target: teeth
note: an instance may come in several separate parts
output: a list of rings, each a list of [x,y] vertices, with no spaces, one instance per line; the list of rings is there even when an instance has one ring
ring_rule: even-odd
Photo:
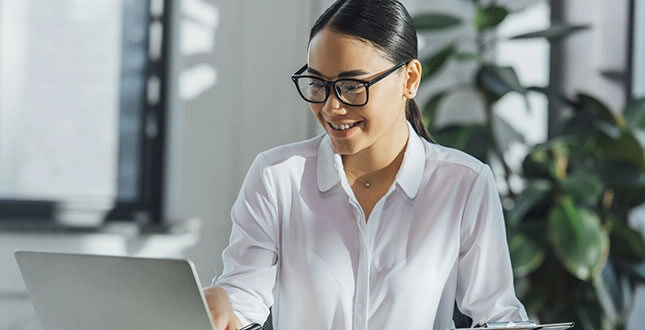
[[[330,123],[330,124],[334,129],[339,130],[346,130],[351,128],[357,125],[359,123],[357,122],[350,124],[336,124]]]

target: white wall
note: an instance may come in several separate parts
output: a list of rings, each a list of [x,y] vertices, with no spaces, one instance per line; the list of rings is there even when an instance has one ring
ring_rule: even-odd
[[[211,0],[217,7],[219,18],[214,53],[184,58],[178,63],[179,69],[206,62],[215,67],[217,78],[215,87],[193,100],[179,102],[178,108],[185,120],[182,130],[183,142],[177,156],[181,160],[182,190],[180,217],[201,219],[203,225],[199,242],[186,253],[196,263],[202,282],[209,283],[212,276],[221,272],[221,252],[228,242],[230,227],[230,209],[248,167],[257,153],[270,147],[306,138],[312,134],[314,123],[306,104],[298,97],[290,77],[306,60],[306,48],[309,28],[318,9],[314,1],[246,1]]]

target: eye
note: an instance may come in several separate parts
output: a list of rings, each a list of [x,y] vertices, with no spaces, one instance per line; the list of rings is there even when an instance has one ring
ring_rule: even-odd
[[[307,84],[310,89],[313,90],[318,90],[324,88],[325,86],[323,82],[316,79],[310,79]]]
[[[344,81],[339,87],[342,94],[350,95],[354,95],[358,94],[363,93],[365,89],[363,84],[359,82],[353,81]]]

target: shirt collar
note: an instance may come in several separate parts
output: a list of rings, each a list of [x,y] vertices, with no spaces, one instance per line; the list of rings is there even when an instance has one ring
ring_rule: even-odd
[[[335,153],[332,146],[329,136],[325,134],[319,145],[317,159],[317,174],[319,190],[323,192],[328,190],[340,181],[340,174],[342,167],[342,160],[339,154]]]
[[[411,124],[408,121],[409,135],[408,142],[402,163],[396,178],[396,181],[409,198],[414,198],[419,190],[425,168],[425,163],[426,157],[424,144],[421,137],[415,132]]]
[[[403,160],[395,181],[402,189],[409,198],[414,198],[419,190],[425,166],[425,149],[421,137],[418,136],[410,124],[408,122],[409,132],[409,136],[407,145]],[[329,136],[325,135],[320,144],[318,149],[317,170],[318,187],[321,192],[327,191],[340,181],[343,167],[341,156],[334,152]]]

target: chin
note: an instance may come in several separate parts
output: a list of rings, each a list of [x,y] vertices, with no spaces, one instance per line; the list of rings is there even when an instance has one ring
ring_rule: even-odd
[[[356,154],[365,148],[361,147],[363,146],[353,143],[348,142],[350,141],[335,141],[332,138],[331,143],[332,141],[332,146],[335,152],[341,155],[351,155]]]

